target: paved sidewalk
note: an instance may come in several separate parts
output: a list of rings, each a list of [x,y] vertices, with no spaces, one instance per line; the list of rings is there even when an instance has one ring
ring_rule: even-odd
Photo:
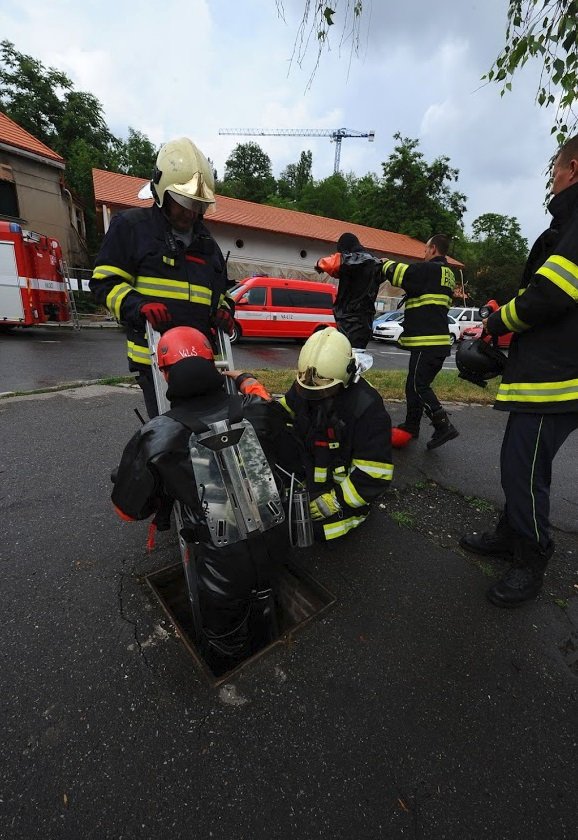
[[[0,550],[3,589],[1,694],[3,722],[0,768],[0,835],[3,840],[308,840],[314,838],[378,840],[573,840],[578,834],[578,597],[570,595],[561,607],[546,592],[536,602],[513,612],[495,609],[483,598],[488,581],[478,566],[455,548],[441,547],[416,530],[399,527],[388,515],[387,504],[377,507],[364,527],[338,544],[305,551],[296,560],[336,594],[336,606],[232,682],[215,691],[204,681],[143,580],[143,575],[179,559],[174,533],[160,534],[155,552],[145,553],[146,524],[122,524],[111,512],[109,475],[137,421],[132,408],[140,405],[140,393],[129,389],[93,386],[55,393],[0,400],[0,445],[3,456],[0,508],[5,533]],[[400,490],[428,477],[445,486],[499,503],[498,453],[505,416],[486,408],[451,408],[462,437],[430,454],[424,443],[396,455],[396,485]],[[556,573],[571,592],[578,579],[576,525],[578,501],[578,437],[570,438],[556,463],[552,514],[565,546]]]

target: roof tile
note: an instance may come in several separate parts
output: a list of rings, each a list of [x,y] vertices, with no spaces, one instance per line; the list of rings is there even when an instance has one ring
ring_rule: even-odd
[[[0,111],[0,142],[28,152],[36,154],[51,160],[64,163],[64,158],[55,152],[20,126],[6,115]]]

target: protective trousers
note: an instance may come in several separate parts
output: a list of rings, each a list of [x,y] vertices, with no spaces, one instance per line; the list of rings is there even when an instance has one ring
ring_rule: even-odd
[[[415,349],[411,350],[408,374],[405,387],[406,403],[406,419],[405,424],[409,430],[418,431],[424,409],[430,420],[434,413],[443,408],[431,387],[432,382],[440,371],[446,358],[449,354],[448,348],[437,348]]]
[[[346,335],[353,348],[361,349],[365,349],[372,335],[372,317],[363,313],[355,313],[357,314],[341,315],[335,314],[335,318],[339,331]]]
[[[506,501],[505,515],[509,526],[518,536],[538,544],[543,549],[548,548],[550,541],[549,529],[550,491],[553,460],[557,452],[568,436],[578,428],[578,413],[547,414],[512,412],[509,416],[501,448],[501,482]]]

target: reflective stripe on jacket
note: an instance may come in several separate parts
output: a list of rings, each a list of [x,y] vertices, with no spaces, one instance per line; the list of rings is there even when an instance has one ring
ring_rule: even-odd
[[[403,331],[398,343],[407,349],[432,347],[439,348],[450,347],[451,343],[447,315],[453,301],[453,293],[456,283],[455,276],[444,257],[434,257],[431,261],[408,264],[391,260],[385,260],[382,267],[383,277],[393,285],[404,290],[406,295]]]
[[[97,257],[90,285],[98,303],[105,306],[127,329],[127,352],[130,370],[137,370],[150,365],[150,356],[144,330],[144,321],[138,313],[142,304],[152,300],[160,301],[166,305],[171,315],[171,326],[193,326],[209,336],[211,316],[216,308],[224,306],[234,310],[234,304],[227,294],[228,282],[224,258],[218,246],[200,219],[194,225],[192,243],[185,249],[173,236],[170,224],[156,205],[150,208],[134,209],[114,215]]]
[[[529,254],[518,295],[488,318],[488,331],[495,336],[511,331],[515,334],[508,352],[508,359],[497,394],[495,408],[508,411],[550,413],[578,412],[578,184],[574,184],[554,197],[548,207],[553,218],[550,227],[536,241]]]

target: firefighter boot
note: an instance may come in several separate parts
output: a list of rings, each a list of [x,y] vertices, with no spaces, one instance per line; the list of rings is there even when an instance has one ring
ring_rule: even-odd
[[[504,515],[502,514],[493,532],[484,532],[480,534],[476,532],[464,535],[459,542],[460,547],[470,552],[485,556],[491,556],[504,559],[511,559],[514,552],[514,543],[515,533],[509,525]]]
[[[426,445],[428,450],[436,448],[457,437],[459,433],[455,427],[451,424],[448,416],[444,409],[440,409],[432,414],[431,419],[434,428],[434,432],[431,438]]]
[[[501,580],[491,586],[486,593],[488,600],[494,605],[507,608],[517,607],[536,597],[542,587],[544,571],[555,549],[552,540],[544,550],[537,542],[521,538],[517,538],[515,543],[513,564]]]

